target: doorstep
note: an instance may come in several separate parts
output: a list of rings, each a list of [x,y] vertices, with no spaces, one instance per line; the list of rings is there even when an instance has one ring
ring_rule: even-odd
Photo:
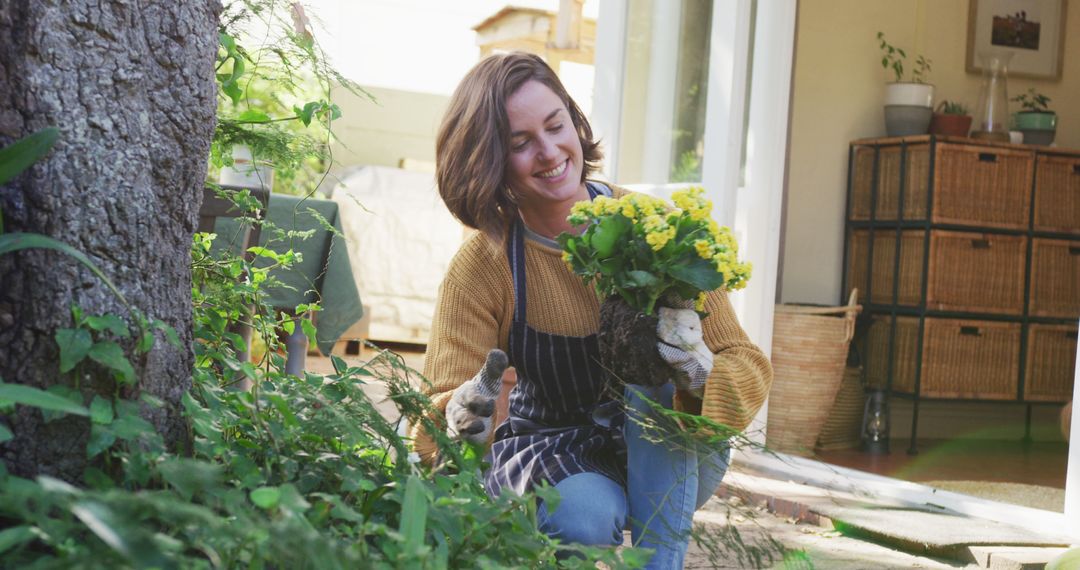
[[[1060,533],[973,515],[950,507],[962,503],[969,511],[989,508],[976,502],[999,504],[954,493],[941,492],[920,485],[929,495],[914,493],[907,482],[895,482],[904,492],[877,492],[889,480],[868,482],[846,469],[781,454],[741,451],[718,494],[722,496],[737,496],[755,505],[763,504],[772,512],[802,522],[836,529],[849,536],[862,538],[916,555],[951,559],[988,568],[1018,568],[1041,567],[1075,541]],[[829,479],[848,480],[847,486],[821,483]],[[1062,514],[1046,512],[1050,521]],[[825,474],[813,474],[816,469],[824,470]]]

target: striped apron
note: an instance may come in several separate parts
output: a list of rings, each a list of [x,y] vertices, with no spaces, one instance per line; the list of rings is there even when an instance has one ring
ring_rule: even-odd
[[[507,488],[520,496],[543,482],[553,486],[572,475],[588,472],[601,474],[625,486],[626,478],[626,454],[622,431],[624,420],[622,401],[607,389],[603,370],[599,364],[596,334],[583,337],[561,336],[537,331],[526,323],[526,285],[524,236],[520,219],[513,227],[507,250],[514,285],[515,305],[509,340],[508,361],[516,368],[518,381],[510,395],[508,418],[497,428],[488,459],[491,466],[484,479],[488,494],[495,497]],[[598,193],[589,185],[590,199]]]

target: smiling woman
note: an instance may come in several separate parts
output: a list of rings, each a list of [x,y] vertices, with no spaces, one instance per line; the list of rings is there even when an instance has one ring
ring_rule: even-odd
[[[772,376],[768,360],[745,336],[723,291],[713,291],[703,303],[709,314],[704,320],[692,309],[673,309],[651,327],[698,333],[692,346],[665,345],[661,375],[637,370],[616,381],[601,363],[598,338],[603,331],[598,296],[567,265],[554,236],[586,227],[577,216],[569,220],[574,203],[643,196],[587,178],[601,157],[589,123],[549,66],[535,54],[511,53],[488,57],[467,74],[452,97],[437,138],[436,165],[438,188],[449,210],[468,226],[478,229],[459,249],[440,288],[424,370],[433,404],[445,413],[447,435],[481,446],[490,445],[485,485],[490,495],[531,493],[538,486],[552,486],[563,498],[556,510],[540,503],[537,516],[541,530],[563,542],[604,546],[621,544],[628,521],[635,546],[655,550],[649,568],[679,568],[686,553],[693,513],[713,494],[726,470],[730,454],[726,439],[711,447],[644,436],[642,425],[656,425],[661,415],[653,403],[695,415],[706,409],[708,419],[741,429],[762,404]],[[509,396],[508,418],[491,417],[499,383],[492,380],[509,365],[515,367],[518,381]],[[432,459],[432,433],[414,431],[415,450],[426,460]],[[659,350],[655,339],[642,350]]]

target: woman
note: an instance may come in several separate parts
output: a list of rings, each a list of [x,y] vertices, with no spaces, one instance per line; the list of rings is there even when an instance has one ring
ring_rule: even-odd
[[[492,440],[486,486],[493,496],[505,491],[524,493],[543,483],[554,486],[562,498],[556,509],[538,508],[540,527],[551,536],[567,542],[596,545],[621,545],[623,528],[629,521],[635,546],[655,549],[650,568],[681,568],[694,511],[715,492],[727,467],[728,449],[697,450],[646,441],[637,422],[624,420],[598,363],[596,333],[599,326],[599,299],[564,263],[554,236],[584,230],[567,222],[572,204],[601,195],[619,197],[627,191],[586,179],[602,158],[588,122],[551,69],[536,55],[513,53],[487,57],[467,74],[452,97],[436,141],[438,188],[449,210],[468,227],[481,230],[468,238],[456,255],[441,286],[424,368],[433,402],[446,413],[449,435],[482,444]],[[704,336],[691,351],[665,345],[662,356],[681,373],[681,385],[627,390],[626,409],[633,414],[650,415],[642,396],[674,408],[699,414],[743,430],[765,399],[773,375],[768,360],[740,328],[724,292],[709,294],[704,322],[691,310],[664,310],[660,327],[689,320]],[[509,418],[499,426],[491,426],[492,405],[506,360],[504,350],[519,379],[510,396]],[[417,432],[416,449],[427,459],[435,450],[430,438]]]

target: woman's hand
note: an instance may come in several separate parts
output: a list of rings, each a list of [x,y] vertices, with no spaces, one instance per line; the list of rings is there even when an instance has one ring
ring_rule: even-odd
[[[713,355],[704,342],[700,318],[693,309],[676,309],[659,307],[657,333],[659,341],[657,345],[661,357],[673,368],[679,372],[676,382],[678,389],[689,391],[699,398],[703,396],[705,383],[713,367]]]
[[[508,364],[508,359],[505,353],[498,349],[492,349],[488,354],[483,368],[471,379],[456,389],[446,407],[446,416],[448,423],[447,433],[450,437],[465,440],[475,444],[485,444],[489,438],[492,427],[492,418],[495,408],[495,400],[498,396],[502,376]]]

